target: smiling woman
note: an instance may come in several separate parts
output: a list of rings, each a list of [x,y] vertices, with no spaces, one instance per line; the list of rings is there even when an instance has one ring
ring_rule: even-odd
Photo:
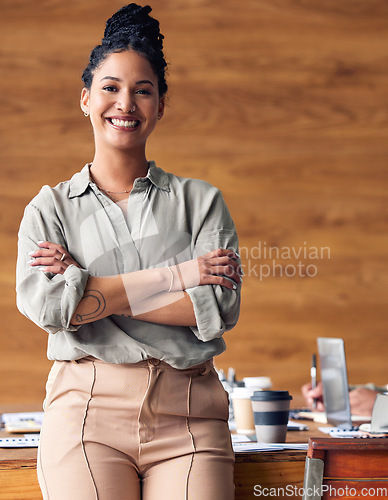
[[[93,160],[71,178],[53,188],[45,186],[26,208],[20,229],[17,274],[17,303],[21,312],[49,333],[48,358],[55,361],[47,383],[44,419],[39,447],[38,476],[44,500],[83,500],[152,499],[184,500],[188,498],[233,500],[234,496],[233,475],[233,455],[228,425],[228,400],[213,366],[213,358],[226,348],[221,335],[236,324],[239,315],[241,275],[237,236],[233,222],[219,190],[203,181],[179,177],[165,172],[145,157],[147,140],[163,114],[167,88],[159,22],[149,16],[151,9],[130,3],[108,20],[102,43],[93,50],[83,76],[84,86],[81,96],[81,108],[90,119],[94,134],[95,151]]]

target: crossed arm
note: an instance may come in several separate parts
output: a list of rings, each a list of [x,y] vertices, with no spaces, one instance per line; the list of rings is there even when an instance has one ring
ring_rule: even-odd
[[[203,256],[174,266],[148,269],[114,276],[102,277],[89,277],[84,294],[77,307],[70,323],[77,326],[97,320],[115,314],[155,323],[188,326],[196,326],[196,322],[192,302],[185,290],[192,287],[204,285],[220,285],[229,289],[235,289],[241,282],[241,270],[237,261],[238,257],[233,251],[225,249],[216,249]],[[39,266],[42,271],[62,275],[71,264],[80,267],[63,246],[48,241],[39,243],[39,249],[31,254],[32,260],[30,266]]]

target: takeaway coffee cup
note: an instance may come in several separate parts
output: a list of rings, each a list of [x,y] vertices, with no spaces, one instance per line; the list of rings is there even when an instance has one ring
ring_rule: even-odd
[[[287,425],[289,414],[290,401],[292,398],[287,391],[255,391],[251,398],[251,402],[253,411],[256,435],[258,442],[276,443],[285,442],[287,429]]]
[[[236,432],[240,434],[255,434],[255,429],[253,413],[251,401],[250,397],[254,395],[255,390],[250,388],[242,387],[236,387],[231,394],[231,398],[233,407],[233,411],[236,425]]]

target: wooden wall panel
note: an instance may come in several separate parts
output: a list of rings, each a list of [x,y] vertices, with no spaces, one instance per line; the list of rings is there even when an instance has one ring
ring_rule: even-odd
[[[388,307],[387,253],[388,249],[387,161],[388,99],[388,6],[384,0],[355,1],[247,0],[240,4],[230,0],[149,1],[166,37],[166,51],[170,66],[170,89],[168,110],[151,140],[148,155],[165,169],[181,175],[202,178],[221,188],[238,228],[245,273],[241,319],[236,329],[226,335],[228,350],[216,360],[219,367],[235,366],[238,376],[271,375],[276,387],[290,389],[295,395],[308,376],[310,358],[317,336],[344,336],[349,360],[349,377],[352,382],[372,381],[383,383],[388,381],[385,359]],[[120,1],[82,0],[29,2],[25,0],[1,0],[0,30],[2,41],[0,48],[1,78],[0,169],[1,299],[0,402],[41,401],[45,378],[50,364],[45,360],[46,334],[20,315],[15,308],[14,275],[17,230],[24,207],[44,183],[52,185],[69,177],[92,158],[93,147],[91,129],[79,109],[80,77],[91,48],[100,40],[105,19],[124,3]],[[268,256],[270,246],[284,256]],[[306,265],[313,276],[299,276]]]

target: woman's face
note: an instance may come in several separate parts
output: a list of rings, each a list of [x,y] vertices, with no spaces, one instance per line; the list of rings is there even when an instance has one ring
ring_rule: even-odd
[[[147,139],[154,129],[158,119],[163,114],[164,106],[164,98],[159,98],[158,82],[157,77],[147,59],[135,51],[129,50],[110,54],[95,71],[90,91],[84,88],[81,95],[81,108],[89,113],[94,132],[96,147],[111,147],[121,149],[130,149],[138,147],[144,147]]]

